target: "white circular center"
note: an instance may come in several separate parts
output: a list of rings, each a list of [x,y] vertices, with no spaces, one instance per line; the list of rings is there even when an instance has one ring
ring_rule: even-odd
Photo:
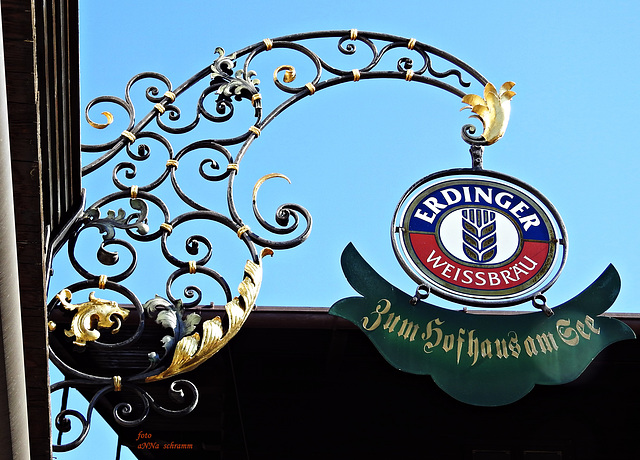
[[[441,222],[439,235],[441,243],[448,252],[459,260],[470,263],[499,264],[511,258],[519,248],[519,233],[514,223],[507,217],[500,212],[494,209],[467,207],[469,208],[458,208],[447,215]]]

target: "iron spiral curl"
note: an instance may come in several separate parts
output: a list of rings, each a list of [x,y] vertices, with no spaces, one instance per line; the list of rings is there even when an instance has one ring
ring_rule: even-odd
[[[90,430],[93,413],[100,400],[117,395],[123,395],[127,400],[116,403],[112,410],[113,419],[118,424],[124,427],[133,427],[141,425],[147,418],[152,410],[163,417],[180,417],[188,414],[197,406],[199,398],[199,391],[193,383],[185,379],[172,381],[169,387],[168,392],[169,397],[174,403],[183,406],[177,409],[170,409],[158,403],[150,393],[138,385],[130,383],[124,383],[116,387],[112,382],[106,385],[100,384],[93,384],[97,389],[90,400],[85,415],[76,410],[66,408],[67,398],[65,393],[61,410],[54,416],[54,425],[59,433],[56,443],[52,445],[52,451],[57,452],[65,452],[75,449],[84,441]],[[51,386],[51,393],[61,390],[67,393],[70,388],[77,388],[90,391],[91,385],[82,380],[64,380]],[[71,417],[79,422],[81,427],[80,434],[70,442],[62,443],[63,435],[71,431],[73,423]],[[132,397],[138,401],[131,401]]]

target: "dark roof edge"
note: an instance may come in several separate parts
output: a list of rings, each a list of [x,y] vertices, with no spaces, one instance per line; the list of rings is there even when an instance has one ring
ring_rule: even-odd
[[[291,328],[310,329],[354,329],[358,327],[342,318],[329,314],[330,307],[309,307],[257,306],[249,316],[244,327],[253,328],[280,328],[287,329]],[[607,312],[603,316],[610,317],[620,320],[630,326],[636,334],[640,336],[640,313],[625,313]],[[224,314],[224,306],[217,306],[213,308],[203,308],[187,309],[201,315],[204,321]],[[496,316],[511,316],[530,312],[507,310],[469,310],[463,310],[470,314],[488,314]],[[133,306],[124,306],[131,308]]]

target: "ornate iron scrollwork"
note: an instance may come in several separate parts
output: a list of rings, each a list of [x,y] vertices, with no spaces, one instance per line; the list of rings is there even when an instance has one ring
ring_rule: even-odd
[[[124,130],[106,142],[82,146],[83,155],[100,155],[83,167],[83,177],[110,168],[113,191],[89,205],[71,227],[67,243],[69,262],[83,280],[65,287],[48,305],[50,318],[59,324],[82,323],[83,331],[74,332],[76,346],[61,334],[64,329],[51,321],[51,360],[62,370],[68,380],[52,385],[51,391],[83,388],[92,395],[86,415],[63,407],[54,422],[60,433],[68,431],[72,417],[82,424],[80,437],[64,445],[59,436],[55,451],[71,450],[83,441],[89,429],[92,412],[100,399],[116,393],[137,399],[138,403],[119,402],[112,411],[116,422],[127,427],[143,422],[150,410],[173,416],[189,413],[197,404],[198,390],[189,380],[175,380],[169,390],[183,408],[169,411],[156,402],[145,386],[150,382],[171,378],[194,368],[216,353],[240,328],[254,306],[260,288],[263,255],[298,246],[308,238],[313,223],[309,212],[301,205],[286,203],[277,208],[274,226],[258,212],[257,193],[263,183],[282,174],[268,174],[257,182],[253,191],[253,218],[262,230],[251,229],[236,207],[234,184],[247,151],[274,118],[295,103],[322,90],[342,83],[371,79],[400,79],[432,85],[462,98],[472,78],[484,86],[488,81],[471,67],[447,53],[413,39],[354,30],[298,34],[262,41],[227,56],[222,48],[216,48],[217,59],[176,88],[166,76],[151,72],[139,73],[126,84],[124,99],[105,95],[90,101],[84,113],[88,126],[106,132],[122,117]],[[250,253],[236,298],[224,277],[213,265],[214,237],[198,234],[186,237],[183,248],[192,260],[175,254],[168,244],[182,228],[192,223],[215,224],[236,234]],[[273,91],[287,97],[265,114],[260,83],[251,67],[265,53],[285,49],[309,60],[313,76],[299,84],[301,73],[286,61],[273,70]],[[131,286],[143,246],[159,246],[162,259],[172,269],[165,281],[165,295],[141,300]],[[172,288],[179,278],[196,274],[206,277],[222,289],[226,315],[202,322],[194,307],[204,311],[202,288],[189,284],[180,297]],[[337,39],[337,49],[344,57],[354,56],[360,43],[372,54],[369,62],[357,68],[341,69],[322,59],[312,48],[319,39]],[[233,137],[206,137],[193,140],[205,123],[218,124],[231,121],[238,105],[251,105],[254,119],[244,131]],[[205,186],[226,181],[226,209],[217,209],[188,193],[183,185],[199,178]],[[91,356],[91,350],[110,350],[114,363],[121,352],[137,363],[126,375],[68,350],[81,346]],[[102,235],[96,253],[97,262],[86,263],[87,246],[78,241],[94,228]],[[155,82],[146,88],[144,115],[138,118],[131,90],[135,83],[148,80]],[[71,317],[69,298],[84,290],[93,290],[82,317]],[[191,174],[176,171],[198,150],[216,154],[201,160]],[[196,92],[194,116],[190,118],[178,103],[183,94]],[[383,68],[382,59],[394,49],[404,49],[408,54],[397,60],[393,68]],[[121,117],[102,109],[103,123],[93,119],[91,113],[110,104],[125,115]],[[138,169],[147,164],[156,165],[158,173],[144,180]],[[128,305],[119,305],[112,299],[98,302],[96,290],[101,298],[124,297]],[[97,334],[96,327],[110,328],[114,334]],[[156,343],[156,349],[142,350],[142,343]],[[116,328],[100,318],[118,318]],[[451,68],[436,71],[443,62]],[[157,334],[156,340],[147,340],[148,334]],[[107,276],[101,269],[114,271]]]

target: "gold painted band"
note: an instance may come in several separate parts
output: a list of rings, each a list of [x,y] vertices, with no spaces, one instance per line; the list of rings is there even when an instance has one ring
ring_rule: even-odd
[[[98,285],[99,289],[105,289],[108,278],[106,275],[100,275],[98,282]]]
[[[243,234],[249,231],[250,231],[250,227],[246,225],[244,225],[237,230],[237,234],[239,238],[242,238]]]
[[[129,131],[126,130],[122,132],[121,135],[122,136],[128,139],[131,143],[135,142],[136,138],[136,136],[132,133]]]

